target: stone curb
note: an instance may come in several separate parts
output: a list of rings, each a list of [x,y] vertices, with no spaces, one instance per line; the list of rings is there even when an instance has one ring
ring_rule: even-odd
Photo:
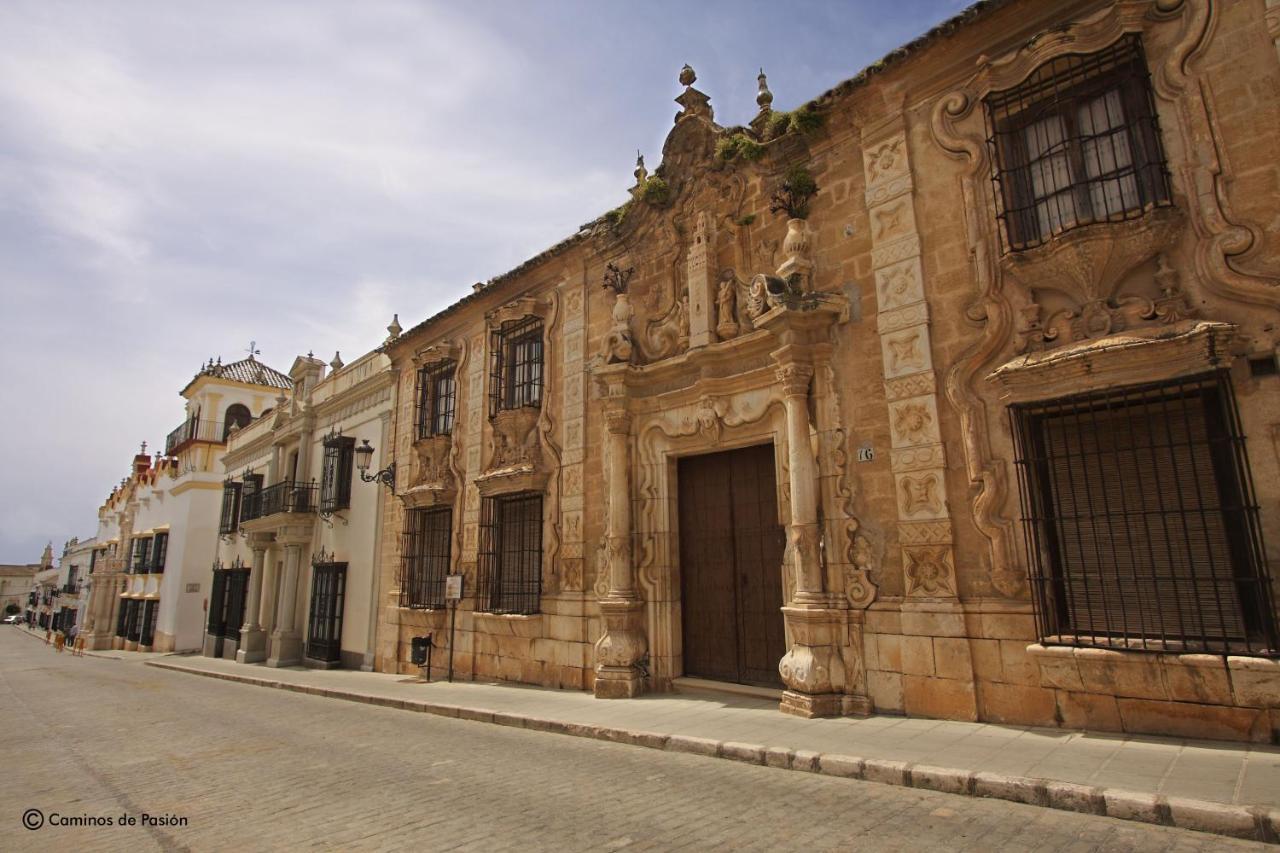
[[[763,766],[960,795],[1000,799],[1024,804],[1280,844],[1280,809],[1261,806],[1236,806],[1206,801],[1083,785],[1069,782],[874,759],[680,735],[670,735],[540,718],[509,712],[379,696],[352,691],[311,686],[252,676],[208,671],[152,659],[145,665],[206,677],[441,716],[742,762]]]

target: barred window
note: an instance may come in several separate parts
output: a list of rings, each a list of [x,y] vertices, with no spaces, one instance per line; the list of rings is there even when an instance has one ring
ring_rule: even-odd
[[[440,435],[448,435],[452,433],[455,418],[456,400],[456,362],[447,360],[419,368],[417,375],[417,408],[415,420],[418,440]]]
[[[264,477],[260,474],[250,473],[243,476],[240,505],[240,515],[239,519],[241,523],[259,518],[263,515],[263,489]]]
[[[167,547],[169,536],[167,532],[156,533],[151,546],[151,558],[150,571],[153,573],[160,573],[164,572],[167,555]]]
[[[146,600],[141,603],[141,611],[138,618],[139,626],[139,634],[138,641],[140,646],[153,646],[159,600]]]
[[[228,535],[236,532],[239,524],[241,497],[241,483],[228,480],[224,481],[219,529],[219,535]]]
[[[522,319],[505,322],[491,337],[490,416],[495,416],[497,411],[541,406],[543,380],[543,322],[534,315]]]
[[[341,661],[341,641],[345,596],[345,583],[348,564],[332,562],[313,563],[312,586],[305,653],[307,658],[334,663]]]
[[[320,508],[321,513],[329,514],[350,507],[350,501],[355,442],[354,437],[331,435],[324,440]]]
[[[1045,642],[1156,651],[1278,655],[1267,568],[1246,454],[1229,377],[1220,373],[1012,407],[1024,522],[1039,632]]]
[[[539,612],[540,603],[542,559],[542,494],[531,492],[485,499],[482,505],[478,575],[478,609],[496,613],[530,614]]]
[[[1064,55],[1047,62],[1016,87],[987,95],[986,104],[997,202],[1007,251],[1041,246],[1053,236],[1085,224],[1137,218],[1153,207],[1170,204],[1169,179],[1140,36],[1129,34],[1097,53]]]
[[[406,512],[399,603],[401,607],[420,609],[436,609],[445,607],[445,578],[450,572],[452,520],[451,507],[410,509]]]
[[[151,542],[151,538],[137,538],[133,540],[132,573],[137,574],[147,573],[149,566],[149,555]]]

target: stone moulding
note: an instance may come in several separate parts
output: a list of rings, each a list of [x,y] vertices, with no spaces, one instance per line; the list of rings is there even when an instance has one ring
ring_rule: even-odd
[[[1233,360],[1232,351],[1238,338],[1238,327],[1228,323],[1190,320],[1164,327],[1149,327],[1116,334],[1041,353],[1020,356],[1002,365],[987,376],[999,386],[1004,402],[1023,402],[1111,388],[1128,381],[1136,374],[1148,381],[1159,381],[1228,367]]]

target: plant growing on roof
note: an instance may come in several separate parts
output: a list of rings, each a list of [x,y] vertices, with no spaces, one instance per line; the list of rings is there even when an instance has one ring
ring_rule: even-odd
[[[671,194],[670,188],[666,181],[657,175],[646,177],[640,192],[641,199],[648,204],[655,207],[663,207],[669,203]]]
[[[740,131],[721,138],[716,145],[716,154],[722,160],[727,162],[739,158],[745,161],[752,162],[761,159],[766,153],[766,147]]]
[[[807,169],[802,166],[793,166],[787,172],[781,184],[771,199],[770,212],[776,213],[785,211],[789,219],[807,219],[811,200],[818,190],[816,182]]]
[[[806,104],[790,112],[775,111],[770,113],[764,132],[766,140],[773,140],[793,131],[802,134],[812,133],[823,125],[823,115],[811,105]]]

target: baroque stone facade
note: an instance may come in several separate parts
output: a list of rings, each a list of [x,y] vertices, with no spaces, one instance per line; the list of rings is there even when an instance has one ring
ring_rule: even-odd
[[[1040,3],[985,2],[792,113],[776,113],[762,73],[758,116],[745,128],[721,128],[690,67],[681,72],[680,111],[652,176],[640,159],[628,203],[414,328],[394,334],[383,348],[397,375],[393,457],[401,472],[383,510],[377,669],[412,674],[411,639],[432,634],[434,667],[447,665],[450,609],[443,576],[463,576],[451,654],[455,674],[588,690],[605,699],[679,688],[681,677],[705,674],[777,687],[781,710],[805,716],[878,713],[1258,740],[1280,733],[1274,566],[1280,531],[1280,379],[1276,374],[1280,263],[1275,241],[1280,65],[1274,14],[1262,0],[1227,4],[1200,0]],[[1107,478],[1156,484],[1194,467],[1228,501],[1154,509]],[[758,446],[772,448],[773,474],[700,474],[683,460]],[[1157,404],[1210,419],[1144,462],[1136,430],[1158,427]],[[1198,536],[1210,544],[1185,564],[1155,551]],[[775,685],[750,662],[777,649]],[[777,548],[768,576],[744,566]],[[720,605],[734,620],[689,620]],[[1129,433],[1097,422],[1122,411]],[[1068,512],[1083,496],[1108,506]],[[1112,554],[1084,554],[1081,543],[1103,543]],[[1149,514],[1165,526],[1123,526]]]

